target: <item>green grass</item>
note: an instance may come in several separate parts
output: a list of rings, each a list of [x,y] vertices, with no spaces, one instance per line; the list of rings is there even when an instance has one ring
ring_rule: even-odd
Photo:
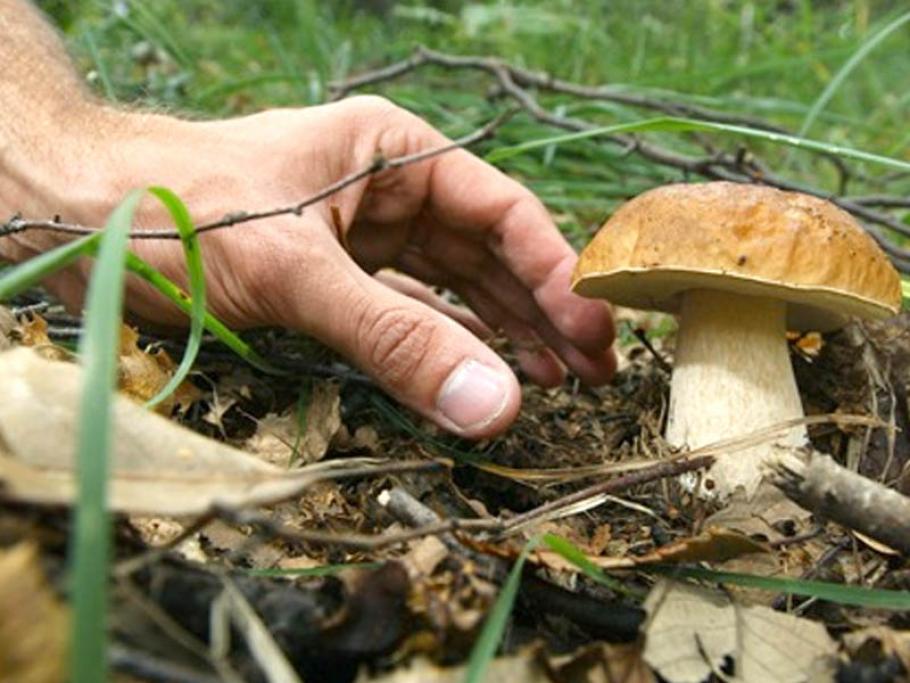
[[[108,568],[110,549],[110,524],[107,509],[107,484],[108,464],[112,446],[112,399],[116,383],[117,363],[125,273],[125,256],[133,214],[141,198],[141,191],[132,191],[113,213],[100,240],[98,258],[87,293],[85,329],[79,349],[85,376],[80,408],[77,446],[78,486],[72,549],[71,571],[73,612],[71,650],[71,678],[74,683],[92,683],[105,679],[107,669],[106,624]]]

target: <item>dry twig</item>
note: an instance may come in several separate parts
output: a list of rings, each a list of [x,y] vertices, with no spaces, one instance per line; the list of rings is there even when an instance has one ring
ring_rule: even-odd
[[[548,75],[527,70],[490,57],[453,55],[419,47],[412,56],[400,62],[331,85],[333,98],[337,99],[367,85],[373,85],[399,78],[425,66],[482,71],[494,77],[501,93],[515,100],[521,108],[539,122],[571,132],[590,131],[600,126],[589,121],[553,114],[543,107],[529,89],[546,90],[586,98],[607,100],[676,115],[691,116],[716,122],[737,124],[768,130],[775,130],[765,122],[694,106],[619,92],[608,86],[587,87],[553,78]],[[619,146],[628,153],[635,153],[655,163],[709,179],[764,184],[785,190],[798,191],[824,198],[866,222],[868,230],[890,256],[900,270],[910,273],[910,251],[894,244],[879,227],[883,227],[909,237],[910,227],[897,217],[870,207],[907,206],[903,200],[898,204],[876,198],[853,198],[841,197],[817,188],[804,186],[774,174],[756,158],[741,148],[734,153],[718,151],[699,158],[682,154],[631,135],[603,135],[604,140]],[[840,159],[821,153],[835,164],[840,175],[838,195],[845,193],[849,172]]]
[[[812,450],[807,456],[791,452],[783,453],[770,464],[773,475],[772,481],[790,498],[802,507],[818,515],[865,534],[905,554],[910,556],[910,499],[880,483],[840,466],[829,457]]]
[[[336,181],[318,192],[292,205],[254,212],[244,211],[231,212],[217,220],[197,226],[195,232],[200,234],[255,221],[289,215],[300,216],[306,208],[319,202],[366,178],[387,170],[397,169],[431,159],[455,150],[467,147],[488,138],[514,114],[511,110],[501,114],[476,131],[447,145],[387,160],[379,151],[369,165]],[[56,218],[49,220],[34,220],[15,216],[0,227],[0,237],[28,230],[40,230],[73,235],[86,235],[98,232],[100,228],[65,222]],[[154,228],[129,233],[132,239],[181,239],[179,232],[172,228]]]

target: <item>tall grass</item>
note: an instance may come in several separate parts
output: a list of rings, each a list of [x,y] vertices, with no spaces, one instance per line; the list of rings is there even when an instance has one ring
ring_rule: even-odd
[[[88,288],[84,334],[79,349],[85,377],[79,412],[77,455],[78,471],[78,488],[72,544],[71,581],[73,613],[71,645],[71,680],[75,683],[94,683],[105,680],[107,670],[106,619],[110,526],[107,509],[107,481],[112,432],[112,398],[116,381],[117,361],[125,271],[124,261],[133,214],[142,196],[141,191],[133,191],[111,214],[100,242],[98,259]]]

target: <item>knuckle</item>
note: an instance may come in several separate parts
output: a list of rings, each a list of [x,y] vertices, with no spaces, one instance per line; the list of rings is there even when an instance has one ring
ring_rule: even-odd
[[[385,118],[400,115],[404,110],[387,98],[377,95],[358,95],[342,100],[347,108],[357,116],[372,118]]]
[[[392,307],[361,318],[360,338],[366,346],[367,358],[371,368],[379,380],[391,386],[401,388],[415,377],[428,355],[437,333],[437,325],[412,310]]]

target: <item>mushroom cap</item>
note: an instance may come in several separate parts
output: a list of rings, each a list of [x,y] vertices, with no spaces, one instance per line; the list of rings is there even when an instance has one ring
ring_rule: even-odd
[[[717,289],[745,295],[771,297],[787,301],[789,329],[828,331],[843,326],[851,316],[880,319],[898,313],[901,302],[900,276],[880,248],[850,215],[829,202],[801,193],[780,191],[766,186],[721,182],[695,184],[673,184],[650,190],[621,206],[582,252],[574,272],[572,287],[576,293],[633,308],[677,313],[682,292],[692,289]]]

